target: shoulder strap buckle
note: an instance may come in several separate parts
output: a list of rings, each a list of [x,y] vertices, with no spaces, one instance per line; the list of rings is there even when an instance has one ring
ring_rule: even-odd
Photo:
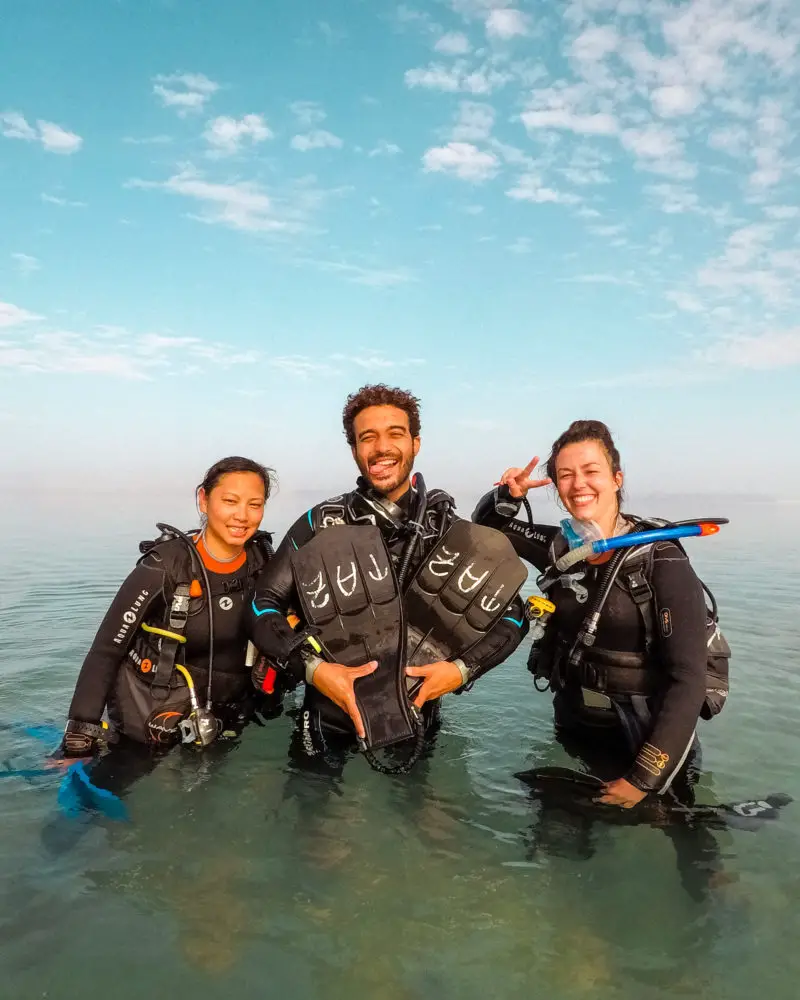
[[[180,583],[176,586],[169,614],[169,627],[171,631],[182,633],[187,624],[190,598],[190,585],[187,583]]]
[[[626,574],[628,589],[632,598],[637,605],[643,605],[653,599],[653,591],[642,568],[638,568]]]

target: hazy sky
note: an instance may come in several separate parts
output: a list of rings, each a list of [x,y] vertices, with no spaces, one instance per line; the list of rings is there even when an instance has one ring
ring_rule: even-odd
[[[338,419],[346,393],[371,380],[411,387],[423,399],[423,470],[432,486],[489,485],[505,466],[541,454],[572,418],[591,416],[606,420],[617,434],[630,482],[637,488],[670,492],[762,492],[792,498],[800,490],[799,112],[800,8],[793,0],[536,0],[422,0],[416,3],[313,0],[4,0],[0,65],[0,478],[15,483],[190,485],[222,453],[244,453],[277,466],[287,490],[350,484],[351,466]]]

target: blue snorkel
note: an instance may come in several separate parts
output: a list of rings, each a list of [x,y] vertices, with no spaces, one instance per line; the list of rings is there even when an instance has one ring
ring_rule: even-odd
[[[582,624],[568,656],[570,666],[574,669],[578,667],[583,658],[584,649],[593,645],[604,605],[619,572],[629,553],[635,548],[644,547],[659,541],[680,539],[686,537],[703,537],[718,533],[720,525],[730,523],[724,517],[678,522],[652,529],[632,532],[611,538],[591,539],[591,534],[599,529],[595,522],[582,522],[575,519],[562,521],[562,532],[571,549],[555,562],[556,572],[563,572],[579,562],[610,551],[615,552],[606,568],[596,597]]]
[[[703,537],[718,533],[720,525],[729,523],[727,518],[712,518],[708,519],[678,522],[666,527],[630,533],[614,537],[584,541],[571,522],[566,522],[561,528],[571,548],[568,552],[555,561],[556,571],[563,572],[579,562],[610,551],[645,545],[664,540],[672,540],[687,537]]]

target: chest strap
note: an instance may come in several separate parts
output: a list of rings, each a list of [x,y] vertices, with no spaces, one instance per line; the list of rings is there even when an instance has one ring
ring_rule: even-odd
[[[169,688],[172,677],[179,648],[186,643],[185,631],[189,616],[190,588],[189,583],[180,583],[176,586],[167,621],[168,629],[158,629],[143,624],[142,629],[158,636],[159,655],[157,663],[154,667],[151,683],[152,687],[163,689]]]

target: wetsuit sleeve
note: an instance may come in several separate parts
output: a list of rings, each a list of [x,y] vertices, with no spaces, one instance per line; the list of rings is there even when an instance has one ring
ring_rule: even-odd
[[[666,689],[660,704],[655,712],[649,736],[636,758],[628,780],[638,788],[649,791],[659,789],[682,764],[690,747],[705,696],[707,651],[706,646],[706,607],[702,587],[686,556],[677,546],[668,543],[658,547],[654,554],[651,585],[655,595],[655,654],[666,675]]]
[[[500,486],[483,496],[479,501],[472,515],[472,522],[500,530],[511,542],[518,555],[542,572],[548,566],[550,559],[550,543],[559,530],[556,526],[537,524],[532,525],[526,520],[518,519],[517,515],[522,505],[522,500],[512,497],[507,486]]]
[[[296,673],[299,668],[296,662],[291,666],[287,664],[288,655],[298,645],[298,636],[289,625],[286,616],[292,608],[296,597],[291,561],[292,553],[314,537],[314,530],[307,514],[303,514],[292,526],[284,537],[275,554],[259,577],[247,617],[246,626],[250,639],[256,647],[269,661]]]
[[[480,498],[472,515],[472,522],[502,530],[510,520],[517,516],[522,505],[522,500],[512,496],[507,486],[500,486],[495,488]]]
[[[508,608],[503,618],[497,622],[488,634],[483,637],[470,652],[461,658],[467,669],[469,676],[469,684],[507,659],[520,644],[529,630],[529,624],[524,612],[524,607],[521,597],[517,596]]]
[[[155,556],[149,555],[135,567],[121,586],[102,622],[81,668],[69,710],[69,719],[97,724],[102,716],[121,663],[125,658],[140,624],[154,607],[165,606],[164,590],[166,575],[161,562]]]

